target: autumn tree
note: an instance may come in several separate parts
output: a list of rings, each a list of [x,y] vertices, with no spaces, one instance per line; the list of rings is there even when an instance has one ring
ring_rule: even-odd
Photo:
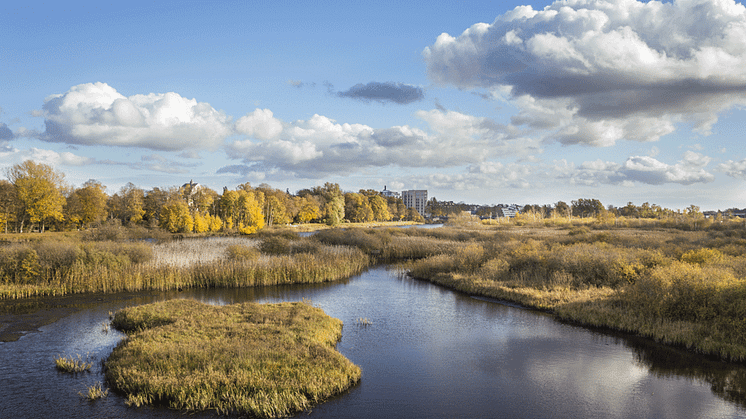
[[[603,214],[606,210],[598,199],[585,199],[581,198],[581,199],[571,201],[572,207],[572,215],[578,217],[594,217]]]
[[[238,216],[238,209],[237,204],[239,196],[238,192],[228,190],[225,188],[219,202],[219,211],[223,221],[223,227],[227,230],[232,230],[234,226],[234,221]]]
[[[160,223],[160,227],[174,233],[181,233],[192,232],[194,225],[194,221],[190,213],[187,203],[181,199],[173,199],[161,208],[159,221]]]
[[[324,201],[322,212],[322,216],[326,224],[333,226],[340,224],[345,219],[345,200],[338,184],[334,183],[334,184],[327,182],[323,188],[317,188]]]
[[[559,201],[555,204],[554,208],[554,212],[556,216],[563,217],[569,217],[571,214],[571,210],[569,205],[563,201]]]
[[[344,199],[345,203],[344,210],[345,218],[352,222],[360,223],[373,221],[373,211],[371,207],[367,196],[357,193],[344,193]]]
[[[295,222],[300,223],[307,223],[319,219],[321,216],[320,206],[317,198],[310,194],[302,197],[296,197],[300,200],[297,204],[299,208],[298,212],[295,216]]]
[[[136,224],[142,220],[145,213],[143,206],[145,197],[144,191],[130,182],[121,188],[118,192],[111,196],[108,202],[108,207],[112,217],[120,220],[123,225]]]
[[[238,215],[236,221],[239,232],[243,234],[252,234],[264,227],[265,223],[262,207],[263,195],[259,192],[239,190],[237,203]]]
[[[255,192],[261,192],[264,198],[263,203],[263,214],[267,225],[271,226],[275,224],[288,224],[293,220],[288,210],[290,198],[289,194],[286,192],[278,189],[274,189],[264,182],[255,189]]]
[[[406,211],[407,209],[402,199],[391,196],[386,198],[389,211],[393,219],[397,221],[402,220],[406,217]]]
[[[109,197],[105,192],[106,187],[96,180],[90,179],[84,183],[82,188],[74,190],[67,199],[66,211],[68,221],[77,227],[84,227],[96,222],[106,219],[107,211],[106,205]]]
[[[19,211],[21,211],[21,205],[18,199],[16,188],[8,180],[0,180],[0,223],[5,233],[8,233],[9,224],[16,221]]]
[[[392,217],[389,211],[387,202],[385,198],[379,194],[368,197],[368,199],[373,213],[373,217],[375,221],[389,221]]]
[[[154,187],[145,194],[143,200],[143,219],[152,227],[158,226],[160,223],[160,214],[162,209],[166,204],[171,196],[175,195],[177,191],[165,189]]]
[[[60,221],[64,220],[63,209],[66,201],[62,191],[65,186],[63,174],[54,170],[51,166],[27,160],[20,164],[16,164],[7,170],[7,176],[11,184],[15,187],[18,200],[22,207],[22,218],[20,222],[20,229],[21,233],[26,219],[32,224],[38,224],[40,233],[44,231],[46,223],[50,221]]]
[[[251,189],[247,184],[238,186],[240,187],[236,191],[224,190],[219,202],[220,215],[222,216],[224,229],[229,230],[236,229],[243,234],[251,234],[264,227],[265,223],[263,212],[263,202],[264,198],[262,193]]]

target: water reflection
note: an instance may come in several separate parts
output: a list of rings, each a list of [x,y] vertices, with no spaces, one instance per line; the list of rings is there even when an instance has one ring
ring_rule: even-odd
[[[119,340],[118,332],[102,333],[101,324],[110,311],[124,306],[175,298],[191,298],[213,304],[228,304],[246,301],[272,302],[308,299],[345,324],[338,350],[364,369],[361,383],[346,393],[312,409],[311,417],[570,417],[746,417],[744,397],[744,367],[716,362],[640,339],[575,327],[555,321],[551,315],[476,299],[420,281],[398,277],[396,273],[378,267],[350,280],[336,283],[244,289],[202,290],[111,297],[95,306],[81,310],[16,342],[0,343],[0,375],[9,385],[0,387],[0,413],[16,412],[18,417],[54,416],[62,406],[78,417],[175,417],[181,414],[158,408],[135,409],[126,407],[122,398],[116,395],[95,403],[82,402],[76,392],[101,379],[100,370],[77,378],[55,372],[52,359],[61,353],[92,353],[105,357]],[[28,401],[30,393],[43,400],[42,406]],[[358,318],[368,318],[370,325],[358,324]],[[212,413],[200,413],[196,417],[212,417]]]

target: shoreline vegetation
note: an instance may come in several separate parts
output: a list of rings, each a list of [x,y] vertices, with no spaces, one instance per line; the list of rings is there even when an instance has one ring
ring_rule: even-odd
[[[741,220],[699,220],[693,223],[650,219],[560,218],[532,221],[523,218],[487,224],[471,217],[462,217],[443,228],[333,228],[320,230],[310,237],[301,237],[289,228],[263,229],[251,236],[202,236],[158,237],[148,241],[121,227],[116,234],[99,231],[35,235],[0,246],[0,305],[3,300],[41,295],[51,296],[75,293],[178,289],[192,287],[233,287],[330,281],[347,278],[376,263],[397,263],[412,277],[430,281],[467,293],[506,300],[553,313],[564,320],[590,326],[605,327],[651,338],[660,342],[738,362],[746,361],[746,224]]]
[[[454,225],[441,229],[323,231],[316,234],[314,238],[326,244],[355,246],[385,262],[402,262],[399,267],[410,277],[425,280],[469,294],[504,300],[552,313],[560,319],[582,325],[607,328],[649,338],[659,342],[733,362],[746,362],[746,224],[739,220],[711,223],[708,227],[686,228],[652,220],[614,220],[613,224],[600,219],[546,220],[536,223],[505,223],[489,225],[467,216]]]
[[[361,369],[334,349],[342,333],[342,322],[305,302],[272,304],[244,303],[217,307],[190,300],[172,300],[118,310],[114,315],[112,326],[127,333],[127,338],[118,345],[106,362],[106,379],[116,390],[127,394],[127,403],[138,407],[144,404],[165,405],[173,409],[196,410],[216,409],[220,414],[236,414],[254,417],[282,417],[305,410],[348,389],[360,381]]]

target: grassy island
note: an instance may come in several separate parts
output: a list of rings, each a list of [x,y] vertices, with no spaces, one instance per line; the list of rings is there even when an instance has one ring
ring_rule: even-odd
[[[303,303],[262,304],[246,303],[219,307],[188,300],[173,300],[129,308],[116,312],[112,323],[114,327],[127,333],[127,339],[117,346],[106,363],[106,378],[113,387],[127,395],[129,403],[138,406],[145,404],[160,404],[179,409],[195,410],[214,409],[220,412],[263,417],[280,417],[304,410],[349,388],[360,380],[361,370],[334,349],[341,335],[342,322],[326,315],[322,310]]]

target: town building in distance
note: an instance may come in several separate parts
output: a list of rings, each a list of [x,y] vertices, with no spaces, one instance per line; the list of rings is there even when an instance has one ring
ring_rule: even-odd
[[[401,197],[406,207],[415,209],[418,213],[424,216],[428,198],[428,194],[427,190],[407,190],[401,192]]]
[[[399,192],[389,190],[388,191],[386,186],[385,185],[383,191],[381,191],[381,195],[387,198],[391,197],[396,198],[400,198],[400,196]]]

